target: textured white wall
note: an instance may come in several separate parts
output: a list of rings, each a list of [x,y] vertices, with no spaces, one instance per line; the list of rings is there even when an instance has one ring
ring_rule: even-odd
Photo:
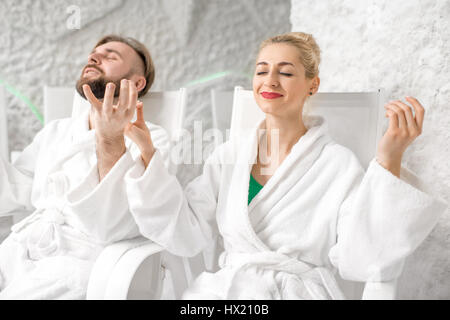
[[[1,0],[0,5],[0,79],[21,92],[42,111],[42,85],[73,86],[76,81],[92,47],[103,34],[116,33],[137,38],[149,47],[155,61],[157,74],[153,90],[172,90],[198,79],[222,71],[234,71],[238,73],[250,73],[258,43],[269,36],[290,30],[291,26],[289,21],[290,1],[285,0],[274,3],[269,0],[262,1],[204,0],[64,0]],[[20,150],[29,144],[41,125],[22,101],[7,93],[10,149]],[[72,5],[77,5],[81,10],[81,30],[69,30],[66,22],[73,16],[65,11]],[[249,84],[248,78],[240,76],[233,76],[213,84],[231,88],[236,84]],[[191,107],[191,114],[209,101],[209,96],[201,97]],[[277,19],[273,19],[272,10],[277,7]]]
[[[402,98],[408,95],[416,96],[427,109],[423,135],[409,148],[404,158],[404,165],[411,169],[430,186],[434,194],[450,203],[450,110],[450,0],[370,0],[318,1],[292,0],[291,21],[294,31],[305,31],[313,34],[321,47],[323,55],[323,62],[321,68],[321,91],[366,91],[381,88],[386,90],[387,100]],[[447,211],[429,237],[407,261],[403,274],[399,282],[399,299],[450,299],[450,211]]]
[[[210,90],[214,88],[220,90],[232,90],[235,85],[248,86],[252,83],[246,75],[252,74],[254,61],[259,43],[270,36],[290,31],[290,0],[273,1],[265,0],[108,0],[0,0],[0,83],[5,82],[28,98],[43,113],[43,85],[60,86],[74,86],[92,48],[102,35],[116,33],[137,38],[149,47],[156,65],[156,79],[152,91],[175,90],[196,80],[224,71],[235,72],[227,77],[190,88],[185,127],[192,131],[194,120],[202,120],[204,129],[211,127]],[[10,150],[21,150],[30,143],[42,126],[23,101],[10,93],[6,93]],[[72,22],[75,15],[67,10],[71,5],[77,5],[81,11],[81,30],[69,30],[66,22]],[[184,185],[200,172],[201,166],[184,167],[179,177]],[[10,222],[0,219],[0,238],[6,231],[5,226]]]

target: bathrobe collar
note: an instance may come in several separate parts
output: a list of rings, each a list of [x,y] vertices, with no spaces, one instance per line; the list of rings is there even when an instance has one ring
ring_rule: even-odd
[[[293,185],[300,179],[313,164],[320,154],[324,146],[332,140],[328,134],[328,127],[323,117],[314,116],[316,117],[311,116],[304,119],[305,124],[307,131],[297,142],[292,148],[291,151],[274,173],[257,196],[253,200],[248,207],[248,211],[251,212],[263,198],[266,202],[270,196],[274,205],[284,195],[286,190],[290,190]],[[258,140],[256,130],[252,140],[254,144],[251,156],[251,163],[256,163],[257,151],[257,144]],[[273,194],[274,189],[282,183],[284,185],[282,189],[283,193],[277,196],[275,201]],[[265,129],[265,122],[263,121],[258,128]],[[253,166],[250,166],[248,176],[250,173]]]
[[[227,217],[219,217],[229,223],[218,224],[228,226],[221,230],[225,240],[248,252],[272,251],[256,234],[249,217],[255,209],[262,210],[263,214],[268,212],[286,195],[286,190],[290,190],[310,168],[319,156],[325,145],[331,142],[325,120],[321,117],[309,117],[304,120],[307,131],[292,148],[291,151],[260,192],[248,206],[248,193],[250,173],[253,165],[256,161],[259,139],[257,130],[266,128],[264,120],[252,132],[248,140],[238,144],[236,164],[231,183],[235,188],[231,188],[229,198],[233,200],[228,203]],[[243,249],[243,244],[249,247]]]

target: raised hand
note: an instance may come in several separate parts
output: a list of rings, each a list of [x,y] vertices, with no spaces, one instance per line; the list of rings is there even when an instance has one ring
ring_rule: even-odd
[[[129,123],[125,129],[125,135],[133,141],[139,148],[141,152],[141,156],[144,163],[146,168],[149,163],[155,152],[155,149],[153,145],[150,132],[148,128],[145,123],[143,111],[143,103],[138,101],[137,108],[137,120],[133,123]]]
[[[121,80],[120,94],[117,105],[114,105],[115,84],[108,82],[103,102],[99,101],[93,94],[89,85],[84,85],[83,90],[86,97],[92,106],[90,117],[96,131],[96,146],[98,171],[100,181],[104,178],[126,151],[124,136],[125,129],[129,124],[133,117],[136,109],[138,93],[135,84],[128,80]]]
[[[400,171],[402,158],[403,154],[407,148],[422,132],[425,110],[418,100],[412,97],[406,97],[406,100],[411,104],[415,112],[414,116],[411,106],[399,100],[392,101],[385,105],[386,115],[389,119],[389,127],[387,131],[380,141],[378,146],[377,155],[377,161],[385,168],[400,178]]]
[[[91,103],[93,111],[92,115],[97,137],[103,140],[110,141],[114,141],[119,139],[123,139],[124,131],[125,127],[129,124],[133,117],[136,109],[138,93],[135,84],[127,79],[121,80],[120,95],[117,105],[114,105],[114,96],[116,88],[115,84],[111,83],[107,84],[103,102],[99,101],[93,94],[89,85],[84,85],[83,90],[87,99]]]

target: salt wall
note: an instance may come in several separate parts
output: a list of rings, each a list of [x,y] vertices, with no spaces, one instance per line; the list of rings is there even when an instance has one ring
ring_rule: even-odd
[[[402,1],[372,0],[316,1],[292,0],[291,21],[294,31],[305,31],[314,35],[322,49],[323,59],[321,70],[321,91],[363,92],[383,88],[387,95],[386,102],[392,99],[403,99],[408,95],[417,97],[427,110],[423,133],[408,150],[404,157],[404,165],[417,174],[430,188],[432,193],[450,202],[450,58],[450,0],[416,0]],[[407,259],[403,274],[399,281],[399,299],[450,299],[450,211],[447,211],[431,234],[412,256]]]
[[[99,38],[106,34],[115,33],[136,38],[148,46],[153,56],[156,68],[156,78],[152,91],[173,90],[187,86],[189,95],[184,126],[188,131],[193,131],[194,121],[202,121],[203,131],[211,127],[211,89],[231,90],[238,85],[250,88],[255,56],[260,42],[273,35],[290,31],[291,27],[289,17],[291,0],[247,0],[243,1],[229,0],[17,0],[0,0],[0,79],[22,95],[22,99],[6,91],[6,100],[10,150],[21,150],[29,144],[42,126],[23,100],[25,96],[43,114],[43,86],[74,86],[87,60],[88,55]],[[179,179],[184,184],[200,173],[201,165],[189,165],[180,169]],[[0,218],[0,239],[8,233],[10,221]],[[80,29],[76,29],[78,13],[81,18]]]
[[[150,48],[157,68],[157,75],[153,90],[174,90],[225,71],[231,71],[227,76],[190,87],[185,128],[192,131],[194,120],[202,120],[204,129],[211,127],[210,89],[230,90],[236,85],[249,86],[254,56],[259,42],[269,36],[291,30],[311,32],[315,35],[323,51],[323,61],[321,69],[322,91],[365,91],[385,88],[388,99],[401,98],[407,95],[414,95],[422,101],[427,111],[423,135],[409,148],[403,163],[429,185],[433,193],[450,202],[450,171],[449,167],[450,115],[448,109],[450,98],[449,60],[450,56],[450,1],[413,0],[407,1],[357,1],[251,0],[240,1],[228,0],[68,0],[1,0],[0,5],[0,79],[21,93],[43,112],[42,90],[44,85],[57,86],[74,86],[90,50],[102,35],[116,33],[137,38]],[[448,211],[429,237],[408,260],[399,283],[399,297],[407,299],[450,299],[450,216]],[[23,100],[7,92],[6,97],[10,150],[20,150],[30,143],[42,126]],[[201,166],[190,166],[181,171],[179,177],[183,184],[199,174]],[[0,239],[7,234],[9,221],[0,219]],[[80,29],[73,29],[77,8],[81,18]]]

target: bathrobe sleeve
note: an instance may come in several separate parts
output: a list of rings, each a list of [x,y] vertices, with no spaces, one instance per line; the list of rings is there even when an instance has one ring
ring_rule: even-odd
[[[136,167],[126,176],[126,183],[130,201],[130,208],[141,233],[146,237],[159,244],[175,255],[191,257],[199,253],[211,243],[217,233],[216,212],[220,183],[221,170],[220,155],[224,150],[225,144],[217,148],[205,163],[202,174],[188,184],[184,191],[177,178],[168,172],[159,151],[155,154],[145,172],[143,168]]]
[[[67,209],[75,213],[83,226],[87,227],[86,232],[99,238],[109,242],[121,240],[128,237],[128,234],[135,226],[133,219],[129,219],[129,204],[126,188],[124,181],[126,173],[135,166],[139,166],[142,162],[139,149],[134,143],[127,139],[126,144],[127,148],[125,153],[117,162],[104,178],[100,182],[98,173],[97,162],[95,162],[81,183],[71,190],[67,195]],[[155,147],[166,157],[169,153],[170,143],[166,132],[160,127],[151,124],[147,124],[151,131]]]
[[[24,150],[12,165],[0,156],[0,216],[8,216],[25,211],[33,211],[33,206],[31,203],[31,197],[34,175],[35,168],[42,141],[43,140],[44,130],[41,130],[36,136],[31,144],[27,147]]]
[[[336,244],[330,251],[329,256],[333,265],[338,268],[340,274],[343,279],[366,282],[368,281],[379,282],[391,281],[400,276],[405,259],[423,242],[436,224],[440,216],[446,208],[445,203],[430,196],[415,175],[406,169],[402,167],[400,179],[393,175],[379,164],[376,160],[372,160],[365,174],[356,157],[352,155],[347,172],[348,194],[340,209],[337,227],[338,238]]]

